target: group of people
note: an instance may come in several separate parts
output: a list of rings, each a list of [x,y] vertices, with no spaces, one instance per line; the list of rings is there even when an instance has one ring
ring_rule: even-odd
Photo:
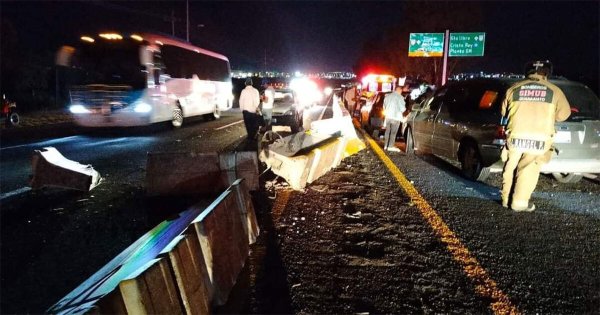
[[[249,140],[256,138],[261,127],[267,127],[271,125],[272,116],[275,91],[271,83],[265,83],[265,89],[263,95],[261,96],[258,90],[254,88],[252,79],[248,78],[245,82],[245,86],[240,95],[239,102],[240,108],[242,111],[243,119]]]
[[[502,175],[501,200],[502,206],[518,212],[525,211],[533,211],[536,207],[530,200],[539,178],[539,174],[542,166],[550,161],[553,153],[553,140],[555,132],[554,124],[567,119],[571,114],[570,106],[563,92],[555,85],[547,80],[553,70],[549,61],[537,61],[528,65],[526,79],[515,83],[507,91],[501,110],[506,137],[506,144],[502,151],[501,158],[504,163]],[[403,96],[403,86],[396,86],[393,93],[389,94],[384,100],[385,122],[385,129],[383,149],[387,151],[400,151],[395,145],[395,139],[399,128],[406,120],[405,111],[408,103]],[[354,86],[345,93],[345,100],[349,111],[352,115],[356,109],[357,101],[357,91]],[[530,97],[535,94],[539,97]]]

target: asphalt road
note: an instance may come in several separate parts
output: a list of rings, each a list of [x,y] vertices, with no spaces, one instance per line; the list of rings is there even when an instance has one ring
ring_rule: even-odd
[[[212,200],[210,196],[185,199],[181,198],[155,200],[146,198],[144,187],[146,158],[148,152],[212,152],[229,151],[241,144],[246,136],[240,112],[231,111],[217,121],[188,121],[182,128],[174,130],[160,125],[144,128],[92,131],[74,127],[67,122],[39,129],[33,127],[11,130],[11,141],[3,141],[0,153],[1,198],[1,288],[2,296],[0,309],[2,313],[42,313],[138,238],[171,214],[182,211],[192,204]],[[90,164],[104,178],[101,184],[89,192],[83,192],[51,187],[35,190],[27,190],[27,181],[31,172],[31,157],[33,150],[53,146],[67,158],[85,165]]]
[[[244,145],[245,133],[240,113],[230,112],[217,121],[194,121],[175,131],[161,126],[131,130],[91,132],[82,130],[67,123],[48,129],[30,129],[2,143],[0,154],[1,192],[4,197],[1,201],[1,313],[40,313],[68,293],[126,247],[169,215],[183,210],[199,199],[147,199],[144,189],[145,164],[147,152],[193,150],[199,152],[232,150]],[[543,175],[533,198],[539,208],[533,213],[513,213],[502,208],[498,202],[499,175],[492,175],[484,184],[463,179],[456,168],[432,156],[410,157],[392,153],[392,161],[422,195],[519,309],[527,313],[597,313],[600,300],[600,183],[586,179],[576,184],[561,184]],[[300,207],[277,214],[278,231],[264,225],[271,210],[267,203],[261,204],[264,243],[253,248],[253,252],[282,252],[284,256],[277,272],[280,282],[291,295],[293,306],[286,305],[274,310],[318,310],[326,304],[318,298],[330,284],[318,283],[314,292],[306,282],[300,286],[289,281],[300,278],[310,280],[310,275],[299,273],[315,259],[310,255],[325,254],[335,270],[340,268],[337,263],[356,256],[356,248],[342,245],[348,251],[334,258],[329,250],[310,252],[311,243],[306,242],[306,236],[289,227],[308,205],[329,209],[320,228],[340,220],[355,226],[353,214],[342,206],[353,193],[337,201],[337,194],[321,193],[322,187],[314,187],[315,194],[297,193],[289,201]],[[50,188],[34,191],[22,191],[31,172],[30,161],[32,150],[53,145],[66,157],[84,164],[90,164],[104,177],[104,182],[89,193]],[[343,173],[347,181],[369,177],[367,194],[377,196],[378,203],[365,205],[376,213],[393,215],[401,209],[414,212],[405,194],[386,174],[383,164],[370,154],[359,153],[359,157],[350,159],[332,174]],[[260,291],[275,276],[267,261],[253,257],[248,272],[261,270],[267,274],[256,278],[249,292],[261,292],[262,296],[250,296],[246,305],[269,304],[277,290]],[[440,289],[435,287],[435,279],[426,279],[430,273],[423,271],[424,279],[405,270],[406,281],[424,284],[425,293],[415,291],[409,295],[416,303],[430,292],[455,287],[451,276]],[[427,265],[440,259],[427,255],[440,255],[445,247],[418,247],[421,241],[406,239]],[[394,190],[403,204],[393,207],[378,191],[386,192]],[[461,308],[475,312],[486,305],[469,297]],[[392,258],[404,255],[385,247],[377,254]],[[378,292],[360,292],[347,300],[362,301],[366,295],[379,296]],[[444,309],[429,304],[429,311],[447,312],[453,309],[452,304],[444,302]],[[316,304],[308,305],[302,296],[293,295],[299,289]],[[356,158],[363,166],[356,171],[359,176],[351,176]],[[320,196],[328,196],[327,205],[319,204]],[[237,310],[248,312],[269,309],[243,308]],[[445,274],[444,268],[436,268],[434,274]],[[374,231],[379,231],[378,221],[372,221]],[[409,223],[410,228],[420,220],[415,217]],[[331,236],[334,241],[340,236],[334,232]],[[424,237],[432,238],[432,232],[426,232]],[[348,312],[361,311],[350,306]],[[468,288],[462,279],[459,287]],[[369,222],[365,216],[358,221]],[[320,183],[327,183],[326,175]]]

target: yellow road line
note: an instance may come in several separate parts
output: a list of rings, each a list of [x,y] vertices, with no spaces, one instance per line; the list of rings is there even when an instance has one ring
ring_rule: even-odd
[[[457,262],[462,266],[464,272],[474,283],[476,293],[485,298],[491,299],[490,307],[495,314],[520,314],[519,310],[512,304],[508,296],[502,291],[470,252],[467,247],[463,245],[455,234],[448,226],[439,215],[420,194],[372,138],[364,133],[363,133],[372,149],[387,167],[400,185],[418,208],[423,216],[431,226]]]

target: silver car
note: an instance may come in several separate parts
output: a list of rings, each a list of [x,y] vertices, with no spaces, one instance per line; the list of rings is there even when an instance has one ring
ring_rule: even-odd
[[[503,165],[500,155],[505,139],[504,130],[500,124],[501,119],[500,108],[507,89],[517,80],[514,79],[498,78],[494,79],[475,79],[448,83],[435,92],[433,96],[414,106],[409,116],[404,133],[408,154],[417,152],[433,154],[451,162],[459,164],[464,177],[474,180],[485,180],[491,172],[501,172]],[[600,100],[589,88],[582,84],[564,79],[550,80],[563,90],[571,106],[571,116],[564,122],[556,122],[555,153],[551,161],[542,167],[541,172],[552,174],[559,182],[572,183],[579,181],[585,173],[600,173]]]

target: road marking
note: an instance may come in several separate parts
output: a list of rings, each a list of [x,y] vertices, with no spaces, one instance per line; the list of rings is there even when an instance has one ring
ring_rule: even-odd
[[[13,149],[22,147],[26,147],[31,146],[29,147],[38,146],[46,146],[67,141],[80,136],[69,136],[67,137],[53,139],[37,142],[18,145],[7,147],[0,148],[0,151],[3,150]]]
[[[0,197],[0,201],[6,198],[23,193],[30,191],[32,189],[29,187],[23,187],[18,189],[17,189],[10,192],[1,194]]]
[[[365,133],[363,133],[372,149],[389,170],[420,211],[422,215],[427,221],[452,255],[454,260],[462,266],[463,270],[468,277],[474,283],[476,293],[485,298],[491,300],[490,308],[493,310],[494,314],[520,314],[520,311],[512,303],[507,295],[498,287],[496,283],[479,263],[474,255],[470,253],[469,249],[461,243],[457,236],[448,226],[439,215],[428,203],[372,138]]]
[[[242,122],[243,122],[243,120],[239,120],[239,121],[234,122],[224,126],[218,127],[220,128],[215,128],[215,130],[219,130],[224,129],[233,125],[238,124]]]

